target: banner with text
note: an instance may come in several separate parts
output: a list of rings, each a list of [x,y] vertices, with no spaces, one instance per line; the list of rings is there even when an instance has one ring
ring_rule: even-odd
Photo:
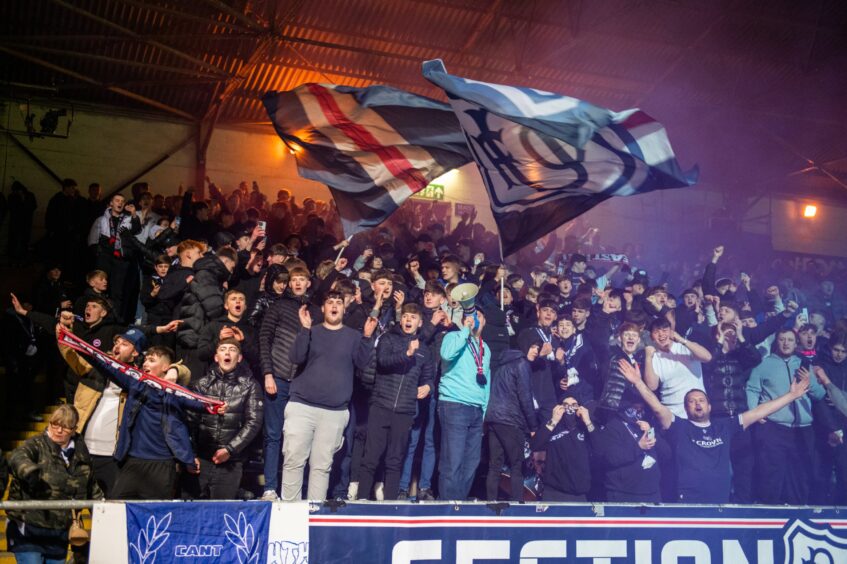
[[[335,511],[314,507],[309,520],[310,562],[359,562],[378,563],[510,561],[525,564],[566,563],[702,563],[717,562],[773,564],[778,563],[802,564],[847,562],[847,519],[835,509],[668,506],[513,505],[506,508],[481,504],[372,505],[350,504]]]

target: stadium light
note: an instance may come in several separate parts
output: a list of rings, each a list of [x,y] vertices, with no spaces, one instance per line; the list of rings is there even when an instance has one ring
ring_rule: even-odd
[[[809,219],[814,218],[817,213],[817,206],[812,204],[805,204],[803,211],[803,217]]]

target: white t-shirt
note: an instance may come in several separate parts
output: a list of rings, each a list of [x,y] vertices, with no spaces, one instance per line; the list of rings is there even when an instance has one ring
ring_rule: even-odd
[[[659,392],[661,403],[667,407],[677,418],[688,419],[684,407],[684,396],[692,389],[704,389],[701,363],[695,359],[690,350],[680,343],[673,342],[668,353],[657,349],[652,358],[652,369],[659,379]]]
[[[87,424],[84,435],[84,440],[90,454],[100,456],[113,456],[116,446],[118,422],[118,415],[120,400],[121,388],[112,382],[109,382]]]

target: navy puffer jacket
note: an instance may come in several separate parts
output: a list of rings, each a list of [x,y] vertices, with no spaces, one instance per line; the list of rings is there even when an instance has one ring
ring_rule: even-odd
[[[415,415],[417,400],[417,387],[425,385],[430,385],[430,393],[434,393],[434,364],[430,348],[416,335],[409,335],[403,332],[401,326],[397,325],[381,337],[376,350],[376,371],[373,389],[371,395],[371,404],[402,414]],[[419,346],[414,355],[410,357],[406,354],[410,343],[415,338],[419,338]]]

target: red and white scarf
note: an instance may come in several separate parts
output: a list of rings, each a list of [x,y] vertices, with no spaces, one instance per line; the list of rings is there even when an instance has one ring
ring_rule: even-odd
[[[58,337],[59,343],[67,346],[81,353],[97,359],[101,362],[141,382],[154,388],[186,398],[192,399],[204,403],[208,412],[216,414],[225,402],[197,394],[179,385],[149,374],[145,373],[134,367],[123,363],[109,356],[80,338],[62,329]]]

